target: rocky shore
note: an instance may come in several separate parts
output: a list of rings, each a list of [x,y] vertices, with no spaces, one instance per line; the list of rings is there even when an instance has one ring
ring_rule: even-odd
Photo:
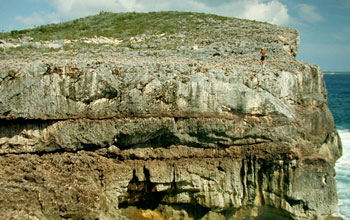
[[[338,209],[334,166],[341,153],[341,144],[328,106],[323,74],[319,67],[296,59],[300,35],[293,29],[252,21],[192,13],[169,13],[168,18],[161,21],[165,24],[174,26],[168,32],[156,33],[150,31],[123,39],[107,36],[73,39],[36,40],[34,36],[4,39],[0,55],[0,219],[84,219],[88,220],[139,219],[327,219]],[[260,47],[267,49],[268,56],[265,66],[260,65]]]

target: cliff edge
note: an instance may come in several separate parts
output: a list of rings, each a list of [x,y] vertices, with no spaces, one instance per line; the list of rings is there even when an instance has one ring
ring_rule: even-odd
[[[318,66],[295,60],[299,44],[299,35],[296,30],[259,22],[194,13],[161,12],[157,13],[105,13],[61,24],[42,26],[32,30],[16,31],[1,35],[0,66],[0,219],[92,219],[282,219],[325,219],[337,210],[337,198],[334,166],[341,153],[341,144],[327,102],[327,94],[321,70]],[[260,47],[265,47],[268,54],[265,66],[260,65]]]

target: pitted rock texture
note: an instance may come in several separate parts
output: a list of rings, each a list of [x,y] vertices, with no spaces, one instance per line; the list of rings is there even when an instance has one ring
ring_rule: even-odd
[[[15,49],[0,51],[4,58],[0,63],[0,219],[10,219],[198,219],[325,219],[337,210],[337,198],[334,175],[334,164],[341,155],[341,144],[327,102],[327,95],[321,71],[318,66],[295,60],[300,38],[296,30],[257,22],[227,18],[216,19],[210,16],[205,20],[199,19],[199,14],[182,13],[181,25],[186,25],[187,19],[197,19],[197,28],[191,31],[175,29],[170,33],[135,36],[127,42],[119,40],[118,44],[82,43],[72,41],[48,52],[33,48],[28,57]],[[259,51],[262,46],[269,52],[266,65],[260,66]]]

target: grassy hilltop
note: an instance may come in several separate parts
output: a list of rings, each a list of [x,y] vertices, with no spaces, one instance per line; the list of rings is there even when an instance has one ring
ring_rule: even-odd
[[[72,39],[77,39],[83,37],[90,37],[99,36],[112,37],[122,39],[128,38],[145,33],[148,34],[173,34],[179,32],[196,32],[198,25],[204,22],[208,22],[212,20],[221,21],[232,20],[232,18],[225,17],[200,13],[176,12],[171,12],[129,13],[118,13],[102,12],[98,14],[66,22],[55,24],[44,25],[31,29],[22,30],[18,31],[14,30],[9,33],[0,33],[0,39],[19,38],[26,36],[32,37],[35,40],[49,40]]]

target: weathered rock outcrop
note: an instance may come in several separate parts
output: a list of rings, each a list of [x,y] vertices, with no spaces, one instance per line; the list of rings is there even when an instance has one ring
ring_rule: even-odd
[[[33,48],[27,58],[20,49],[0,51],[3,58],[0,63],[0,219],[226,219],[325,219],[337,210],[337,197],[334,176],[334,164],[341,154],[341,144],[327,102],[327,95],[321,70],[316,66],[295,59],[300,40],[296,30],[263,23],[227,18],[216,19],[208,15],[203,21],[198,14],[182,14],[181,26],[186,25],[186,19],[195,20],[198,26],[192,32],[177,30],[163,34],[144,34],[117,45],[107,43],[97,47],[76,42],[77,47],[64,45],[59,49],[46,52]],[[266,66],[259,64],[259,47],[265,47],[269,54]]]

